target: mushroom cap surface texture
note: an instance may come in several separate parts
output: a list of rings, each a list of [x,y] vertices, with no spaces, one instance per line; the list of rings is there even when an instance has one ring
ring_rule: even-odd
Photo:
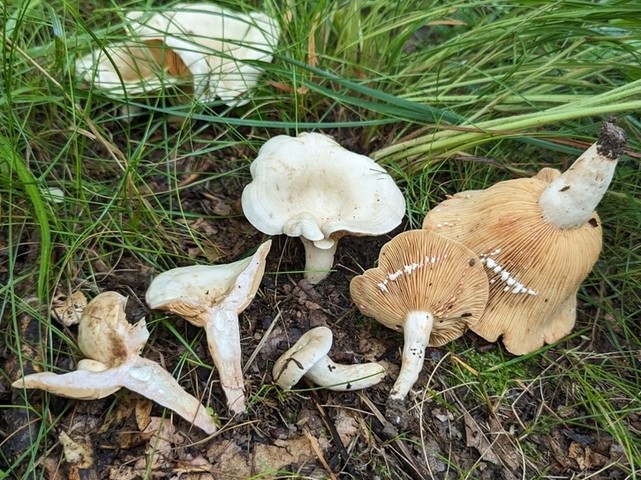
[[[178,314],[196,326],[203,327],[211,308],[218,307],[228,302],[235,313],[240,313],[250,304],[259,286],[264,273],[266,258],[272,243],[269,239],[259,247],[254,255],[232,263],[215,265],[196,265],[176,268],[163,272],[154,278],[146,293],[146,301],[150,308],[165,310]]]
[[[210,101],[217,97],[231,107],[246,104],[249,100],[239,97],[257,84],[263,69],[256,65],[256,61],[270,62],[280,34],[280,30],[276,20],[262,13],[252,12],[247,14],[226,9],[212,3],[201,2],[197,3],[179,3],[156,12],[132,11],[127,14],[126,25],[131,36],[130,40],[110,45],[104,51],[98,49],[76,61],[76,74],[97,87],[117,95],[129,95],[158,90],[175,83],[191,80],[196,97],[202,101]]]
[[[252,180],[244,189],[242,195],[242,206],[245,216],[256,229],[269,235],[285,234],[293,237],[302,236],[321,248],[330,248],[343,234],[360,235],[378,235],[386,233],[399,225],[405,213],[405,201],[402,193],[390,175],[379,165],[367,156],[348,151],[331,138],[319,133],[303,133],[296,137],[281,135],[272,138],[263,145],[250,168]]]
[[[114,291],[108,291],[100,294],[90,301],[83,311],[80,320],[78,328],[78,344],[80,349],[87,358],[98,361],[109,367],[114,367],[120,365],[129,357],[140,353],[148,340],[149,335],[144,318],[135,324],[129,323],[126,317],[125,308],[127,301],[126,297]]]
[[[467,328],[477,322],[485,308],[488,296],[488,279],[480,260],[472,251],[460,243],[426,230],[411,230],[399,234],[383,246],[380,252],[377,266],[352,279],[350,285],[351,296],[357,307],[364,315],[374,318],[387,327],[399,331],[403,330],[404,323],[409,313],[417,311],[430,312],[435,318],[429,341],[429,346],[439,346],[461,336]]]
[[[595,211],[585,224],[577,228],[561,229],[543,220],[539,198],[550,182],[559,177],[559,172],[552,169],[545,169],[534,177],[502,181],[484,190],[457,193],[428,212],[422,227],[463,243],[478,255],[485,266],[490,282],[490,292],[487,309],[472,330],[490,342],[494,342],[501,336],[507,350],[518,355],[531,352],[547,343],[552,343],[566,336],[573,328],[575,321],[576,295],[579,287],[597,260],[601,249],[601,222]]]

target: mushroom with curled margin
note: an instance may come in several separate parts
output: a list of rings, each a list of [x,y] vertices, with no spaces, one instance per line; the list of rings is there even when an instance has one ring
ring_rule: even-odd
[[[217,427],[214,418],[207,413],[207,409],[194,397],[186,392],[170,374],[157,363],[139,356],[149,336],[144,318],[134,325],[127,321],[124,308],[127,298],[115,292],[104,292],[94,298],[83,311],[78,328],[78,346],[86,358],[79,361],[77,370],[63,374],[48,372],[27,375],[11,384],[16,388],[36,388],[63,397],[86,400],[103,398],[114,393],[123,387],[140,394],[175,412],[208,434],[216,433]]]
[[[463,243],[478,255],[486,268],[490,283],[490,294],[486,311],[472,330],[488,341],[495,342],[501,336],[506,350],[517,355],[529,353],[548,343],[558,341],[572,331],[576,320],[577,291],[599,257],[602,244],[601,222],[595,209],[609,186],[626,140],[625,132],[611,122],[605,122],[597,140],[563,173],[551,168],[544,168],[534,177],[502,181],[485,189],[458,193],[431,209],[424,220],[423,227]]]
[[[228,409],[236,415],[245,412],[244,382],[241,363],[242,359],[240,339],[240,331],[238,315],[250,304],[256,293],[264,272],[266,258],[271,246],[271,239],[260,246],[252,256],[229,264],[213,265],[196,265],[171,269],[160,274],[152,281],[146,293],[146,300],[150,308],[164,310],[178,315],[194,325],[205,329],[209,350],[220,377],[221,386],[226,396]]]
[[[399,225],[405,213],[405,201],[402,193],[390,175],[370,158],[347,150],[328,136],[318,133],[303,133],[295,137],[280,135],[268,140],[260,149],[250,168],[252,180],[242,192],[242,208],[247,219],[258,230],[269,235],[285,235],[301,238],[305,249],[305,279],[314,284],[324,279],[332,267],[339,239],[346,235],[364,236],[385,234]]]
[[[131,95],[160,90],[172,85],[192,83],[196,98],[205,103],[218,97],[229,106],[240,106],[246,104],[249,100],[240,96],[256,85],[263,70],[256,62],[270,62],[280,34],[276,20],[260,12],[242,13],[229,10],[208,2],[194,3],[179,3],[156,12],[132,11],[127,14],[125,23],[130,39],[94,51],[76,61],[76,75],[112,95]]]
[[[332,347],[333,337],[331,329],[321,326],[312,329],[302,335],[298,341],[275,362],[272,372],[274,382],[284,390],[288,391],[300,381],[304,376],[315,384],[330,390],[339,391],[349,391],[367,388],[379,383],[386,374],[386,369],[380,364],[375,362],[348,365],[335,363],[329,358],[328,353]]]
[[[458,242],[425,230],[411,230],[399,234],[381,248],[377,268],[370,269],[352,279],[350,285],[351,296],[359,311],[392,329],[403,332],[404,340],[401,369],[388,400],[387,418],[394,424],[403,424],[404,402],[410,390],[416,382],[424,363],[424,357],[427,346],[441,346],[461,336],[468,328],[477,322],[485,308],[488,296],[488,279],[480,260],[472,251]]]

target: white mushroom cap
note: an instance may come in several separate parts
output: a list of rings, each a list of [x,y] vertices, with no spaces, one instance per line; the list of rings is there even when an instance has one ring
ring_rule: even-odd
[[[220,376],[221,385],[227,397],[228,406],[233,413],[241,413],[245,411],[244,388],[241,361],[240,330],[237,316],[252,302],[264,273],[266,257],[271,247],[271,239],[260,246],[252,256],[233,263],[207,266],[197,265],[172,269],[162,273],[153,280],[146,293],[146,300],[150,308],[164,310],[177,314],[196,326],[205,328],[209,350]]]
[[[306,251],[305,277],[313,284],[325,278],[332,266],[338,240],[345,235],[379,235],[389,232],[400,224],[405,213],[405,201],[402,193],[389,174],[369,157],[348,151],[328,136],[317,133],[303,133],[296,137],[279,135],[266,142],[251,165],[252,182],[245,187],[242,196],[243,212],[251,224],[260,231],[269,235],[283,234],[294,237],[301,237]]]
[[[186,392],[170,374],[157,363],[139,356],[139,351],[144,345],[149,335],[144,319],[134,325],[129,325],[124,315],[125,297],[115,292],[104,292],[93,299],[84,310],[79,324],[79,337],[83,337],[81,349],[89,358],[81,360],[78,365],[78,370],[59,375],[51,372],[38,373],[25,376],[11,384],[15,388],[36,388],[64,397],[84,400],[104,398],[124,387],[155,401],[161,405],[172,410],[209,434],[214,433],[217,429],[216,423],[197,399]]]
[[[133,94],[160,89],[168,85],[191,78],[197,98],[206,102],[218,97],[230,106],[239,106],[248,103],[247,99],[238,98],[255,86],[264,69],[255,65],[255,61],[270,62],[280,34],[280,30],[276,20],[262,13],[254,12],[247,14],[224,9],[214,4],[202,2],[193,4],[180,3],[151,15],[146,12],[134,11],[127,14],[128,27],[131,35],[131,40],[109,46],[105,51],[97,50],[77,60],[76,65],[77,74],[98,87],[119,95]]]
[[[289,390],[294,386],[305,376],[317,385],[336,391],[349,391],[367,388],[380,382],[386,373],[385,368],[380,364],[375,362],[362,364],[344,365],[334,363],[327,355],[331,348],[333,340],[332,331],[327,327],[316,327],[303,334],[300,339],[275,362],[272,372],[275,383],[285,390]]]

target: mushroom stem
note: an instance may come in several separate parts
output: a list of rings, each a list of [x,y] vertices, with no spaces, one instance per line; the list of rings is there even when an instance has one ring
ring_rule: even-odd
[[[38,389],[63,397],[84,400],[91,400],[104,398],[118,391],[121,387],[120,382],[115,380],[109,373],[109,370],[104,370],[100,372],[85,370],[77,370],[62,374],[56,374],[52,372],[45,372],[27,375],[23,378],[16,380],[11,386],[15,388]]]
[[[152,399],[161,405],[172,410],[204,431],[208,434],[216,433],[217,427],[213,417],[208,414],[206,410],[196,398],[184,391],[172,375],[158,364],[145,358],[135,357],[128,362],[114,369],[112,374],[114,379],[120,379],[121,385],[148,398]]]
[[[226,308],[213,307],[209,310],[207,319],[204,324],[209,350],[219,375],[221,386],[225,394],[228,407],[233,414],[241,414],[245,412],[244,383],[241,361],[242,356],[241,351],[239,321],[236,312]]]
[[[609,120],[603,124],[598,140],[585,151],[573,164],[568,170],[550,182],[549,186],[541,194],[539,201],[545,220],[562,229],[578,228],[588,222],[611,182],[618,161],[626,141],[626,136],[624,131]]]
[[[142,395],[177,413],[185,419],[209,434],[216,433],[217,426],[214,420],[196,398],[184,391],[172,375],[155,362],[138,356],[131,356],[121,365],[100,371],[90,370],[78,370],[59,375],[49,372],[32,374],[16,381],[12,386],[16,388],[37,388],[62,397],[86,400],[103,398],[124,387]]]
[[[404,343],[401,370],[393,387],[390,393],[389,400],[390,403],[399,402],[403,402],[407,396],[410,390],[417,380],[424,363],[425,351],[428,345],[434,321],[434,317],[431,313],[423,311],[412,311],[408,314],[403,328],[404,332]]]
[[[387,372],[382,365],[374,362],[361,364],[343,365],[345,364],[337,364],[326,355],[306,373],[306,376],[315,384],[334,391],[349,391],[368,388],[380,382]]]
[[[317,284],[328,276],[334,262],[334,259],[337,248],[337,241],[332,242],[326,241],[322,243],[323,247],[327,244],[327,248],[320,248],[318,245],[319,242],[313,242],[304,237],[300,237],[305,249],[305,272],[304,277],[312,284]]]

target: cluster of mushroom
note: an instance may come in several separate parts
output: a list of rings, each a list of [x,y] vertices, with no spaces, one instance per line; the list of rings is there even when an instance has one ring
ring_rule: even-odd
[[[580,156],[565,173],[546,167],[534,177],[503,181],[483,190],[458,193],[429,211],[420,230],[401,233],[382,248],[377,267],[353,278],[350,287],[352,298],[361,312],[396,330],[403,330],[405,339],[401,370],[390,396],[387,415],[392,422],[403,423],[403,404],[421,369],[426,347],[441,345],[459,336],[468,328],[487,340],[494,342],[501,336],[507,350],[516,355],[526,354],[566,336],[575,325],[577,290],[598,259],[602,242],[601,223],[595,209],[608,187],[626,141],[625,133],[610,120],[603,124],[598,140]]]
[[[401,368],[388,399],[387,417],[396,424],[404,424],[404,401],[420,375],[427,346],[445,345],[470,329],[491,342],[502,336],[506,349],[515,354],[524,354],[565,337],[575,325],[577,290],[597,260],[601,247],[601,224],[595,209],[610,184],[627,137],[613,122],[605,122],[598,140],[564,173],[546,167],[534,177],[500,182],[486,189],[456,194],[427,213],[422,229],[401,232],[381,248],[377,266],[351,279],[350,294],[360,312],[405,335]],[[331,270],[338,240],[344,235],[379,235],[398,227],[404,215],[405,203],[399,188],[384,170],[367,157],[347,151],[326,135],[310,133],[292,137],[280,135],[265,143],[251,166],[252,180],[242,193],[242,206],[249,221],[262,232],[301,237],[306,252],[305,277],[312,283],[319,283]],[[124,387],[156,400],[210,434],[216,431],[216,422],[200,402],[182,389],[173,377],[157,364],[139,356],[149,335],[144,320],[130,326],[124,315],[125,297],[108,291],[93,299],[83,312],[78,329],[78,344],[86,359],[80,360],[77,371],[64,374],[37,373],[14,382],[13,387],[38,388],[63,396],[84,399],[102,398]],[[246,410],[238,315],[250,304],[260,284],[271,243],[268,239],[252,256],[226,265],[196,265],[169,270],[155,277],[145,295],[149,307],[174,313],[206,331],[207,342],[231,413],[240,415]],[[333,337],[330,328],[318,327],[307,332],[273,364],[273,381],[288,391],[304,377],[323,388],[346,391],[369,387],[381,381],[387,371],[379,362],[339,366],[328,357]]]

